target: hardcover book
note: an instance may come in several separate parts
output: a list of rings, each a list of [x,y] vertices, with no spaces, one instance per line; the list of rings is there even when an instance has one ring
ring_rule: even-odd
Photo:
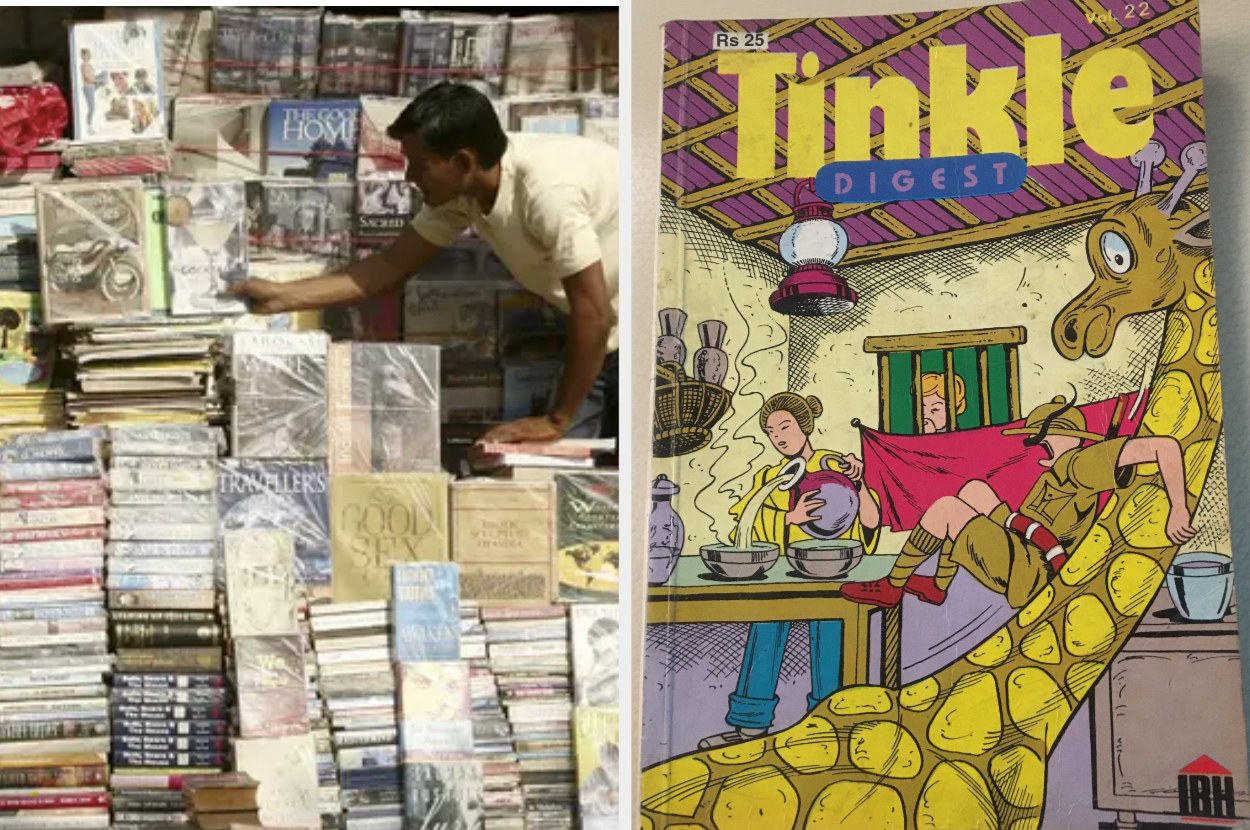
[[[314,101],[275,101],[270,104],[267,119],[268,128],[265,155],[265,174],[272,177],[329,180],[345,180],[351,178],[357,166],[358,135],[360,104],[357,100],[318,100]]]
[[[199,316],[243,313],[247,307],[242,301],[227,294],[228,288],[248,278],[245,196],[243,182],[207,182],[169,181],[164,186],[165,239],[168,250],[168,278],[170,290],[170,313],[176,316]]]
[[[452,58],[453,26],[448,20],[428,20],[420,13],[404,9],[398,96],[411,100],[427,88],[449,79]]]
[[[313,254],[340,264],[351,259],[355,185],[349,182],[278,181],[266,179],[249,191],[249,210],[255,212],[255,230],[248,229],[257,251],[263,256],[296,257]]]
[[[247,529],[226,531],[221,538],[225,565],[226,587],[231,637],[293,635],[299,633],[297,606],[299,599],[297,588],[298,582],[293,535],[284,531]]]
[[[166,134],[165,101],[161,55],[161,25],[157,19],[148,19],[74,24],[70,30],[71,85],[73,93],[74,135],[79,142],[94,142],[141,138],[163,138]]]
[[[216,25],[213,47],[214,63],[211,81],[213,93],[233,92],[302,98],[312,97],[316,91],[321,11],[317,8],[223,7],[215,9]]]
[[[155,18],[160,24],[160,48],[163,85],[166,101],[173,101],[176,97],[206,93],[208,89],[208,69],[210,63],[214,29],[212,10],[189,9],[156,11],[152,9],[109,9],[105,10],[106,21],[118,19],[139,21],[145,18]]]
[[[399,65],[400,51],[401,21],[395,17],[361,18],[327,13],[322,20],[319,89],[320,96],[351,95],[391,95],[397,88],[397,74],[394,69]]]
[[[544,563],[550,565],[554,560],[554,488],[550,482],[523,482],[476,480],[462,480],[452,484],[452,522],[454,559],[461,563]]]
[[[335,575],[333,595],[335,603],[390,599],[391,595],[391,570],[393,565],[414,561],[447,561],[449,557],[447,504],[448,498],[448,477],[441,473],[386,473],[382,474],[336,474],[331,477],[330,494],[331,522],[331,549]]]
[[[405,764],[433,760],[470,760],[473,755],[473,728],[469,662],[456,661],[401,663],[397,668],[400,742],[401,756]]]
[[[332,473],[382,472],[391,473],[437,470],[440,464],[439,422],[439,348],[410,344],[332,343],[329,353],[330,465]]]
[[[641,774],[639,820],[645,828],[722,828],[748,814],[751,826],[1066,828],[1233,820],[1250,808],[1240,651],[1231,601],[1232,559],[1205,140],[1203,99],[1197,1],[1095,5],[1075,0],[1028,0],[947,11],[837,18],[676,21],[665,25],[658,256]],[[1218,574],[1219,588],[1198,599],[1199,569]]]
[[[428,662],[460,659],[460,613],[458,567],[455,563],[414,562],[394,566],[392,574],[392,601],[391,605],[394,659],[396,663]]]
[[[360,99],[359,134],[359,152],[355,175],[359,179],[403,179],[406,167],[400,144],[387,135],[387,131],[411,101],[411,97],[364,95]]]
[[[295,460],[325,458],[327,448],[326,362],[328,338],[320,332],[244,332],[235,333],[232,342],[231,364],[236,386],[232,436],[235,458]]]
[[[271,99],[261,96],[231,95],[191,95],[177,97],[173,103],[173,138],[172,174],[178,178],[201,179],[224,178],[249,178],[259,176],[263,168],[263,144],[265,116]]]
[[[282,532],[291,536],[294,544],[298,580],[314,597],[323,598],[329,595],[331,571],[329,528],[329,480],[325,462],[265,461],[224,459],[221,464],[218,486],[219,526],[223,534],[248,530]]]
[[[564,601],[614,601],[619,591],[620,578],[619,557],[620,546],[619,529],[619,476],[615,473],[562,473],[555,476],[556,500],[556,542],[560,579],[560,598]]]
[[[413,218],[420,210],[421,200],[419,191],[402,179],[370,177],[358,179],[356,186],[355,242],[363,253],[369,253],[386,244],[410,225]]]
[[[619,606],[614,604],[574,604],[569,608],[574,688],[574,705],[579,706],[617,706],[619,702]]]
[[[10,291],[0,291],[0,401],[6,395],[21,392],[30,392],[49,388],[55,357],[53,338],[42,329],[41,299],[37,293]]]
[[[304,734],[308,729],[305,666],[300,635],[278,636],[235,636],[232,632],[237,690],[240,735],[245,738],[274,737]]]
[[[566,135],[582,135],[584,101],[581,97],[572,95],[543,95],[511,99],[509,109],[509,129],[514,132]]]
[[[317,763],[315,741],[312,733],[288,737],[239,739],[235,745],[236,769],[249,775],[259,783],[257,794],[260,819],[265,826],[282,827],[319,827]]]
[[[41,278],[45,320],[47,324],[121,322],[146,316],[150,310],[146,246],[148,225],[144,186],[135,179],[100,183],[60,183],[36,186]]]
[[[573,15],[535,15],[511,20],[507,56],[507,74],[504,86],[505,94],[509,96],[566,93],[573,91],[575,35],[575,24]]]
[[[503,79],[508,38],[509,18],[505,15],[489,15],[455,12],[451,13],[434,13],[429,16],[433,20],[449,20],[452,24],[452,40],[449,67],[457,81],[478,86],[484,94],[493,99],[502,97]]]

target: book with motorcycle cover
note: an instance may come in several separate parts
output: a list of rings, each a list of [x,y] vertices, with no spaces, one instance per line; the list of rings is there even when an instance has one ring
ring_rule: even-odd
[[[62,182],[35,186],[41,280],[46,324],[122,322],[145,318],[150,310],[146,248],[148,227],[145,190],[140,180],[120,180],[104,182]]]
[[[79,143],[166,137],[166,105],[162,64],[162,25],[160,19],[150,18],[75,24],[71,26],[69,47],[71,66],[72,109],[74,116],[74,137]]]
[[[1207,170],[1205,111],[1197,1],[1094,4],[1079,0],[1024,0],[948,11],[795,19],[681,20],[665,24],[660,154],[653,420],[642,713],[640,826],[648,828],[998,828],[1235,825],[1250,813],[1250,784],[1235,603]]]

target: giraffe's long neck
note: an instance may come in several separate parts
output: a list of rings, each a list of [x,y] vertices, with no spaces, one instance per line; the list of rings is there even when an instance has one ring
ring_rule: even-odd
[[[1038,830],[1045,798],[1046,760],[1072,715],[1153,602],[1177,550],[1163,534],[1170,506],[1157,469],[1140,464],[1130,482],[1115,492],[1059,574],[1007,624],[955,663],[898,691],[870,686],[851,687],[834,694],[794,727],[762,739],[672,760],[644,772],[641,830],[712,828],[716,830],[900,830],[912,828]],[[1171,310],[1139,435],[1169,436],[1179,441],[1183,454],[1187,508],[1192,512],[1198,503],[1220,432],[1222,412],[1210,258],[1197,263],[1192,290]]]

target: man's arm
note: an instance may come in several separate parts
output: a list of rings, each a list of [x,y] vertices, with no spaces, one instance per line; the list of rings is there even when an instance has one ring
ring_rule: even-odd
[[[602,370],[608,340],[615,318],[601,262],[596,262],[562,281],[569,306],[564,365],[553,407],[547,416],[525,418],[495,427],[483,437],[482,441],[509,443],[556,441],[564,435],[572,419],[592,389],[598,375]],[[609,390],[609,394],[616,394],[617,390]]]
[[[1131,439],[1125,443],[1118,460],[1119,467],[1148,463],[1157,463],[1170,504],[1170,509],[1165,532],[1170,541],[1179,545],[1193,538],[1196,532],[1190,525],[1191,516],[1187,507],[1185,486],[1184,465],[1179,443],[1173,438],[1164,435]]]
[[[356,304],[399,287],[413,274],[427,265],[441,249],[424,238],[411,227],[405,227],[397,238],[377,252],[334,273],[288,283],[282,283],[259,279],[249,279],[233,286],[231,293],[249,300],[252,310],[262,315]]]

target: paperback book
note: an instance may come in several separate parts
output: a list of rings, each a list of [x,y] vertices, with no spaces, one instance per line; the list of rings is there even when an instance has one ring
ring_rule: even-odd
[[[74,132],[77,141],[94,142],[141,138],[163,138],[166,134],[165,101],[161,55],[161,24],[156,18],[135,20],[74,24],[70,30],[71,83],[73,94]]]
[[[560,579],[560,598],[564,601],[615,601],[620,582],[619,557],[620,546],[619,531],[619,475],[615,473],[560,473],[555,476],[556,498],[556,541]]]
[[[315,8],[222,7],[214,10],[216,23],[213,51],[212,93],[246,93],[299,98],[312,98],[317,87],[321,9]]]
[[[392,621],[394,657],[396,663],[428,662],[460,659],[460,613],[458,567],[455,563],[416,562],[395,565],[392,574]]]
[[[320,332],[259,332],[246,331],[236,333],[232,341],[231,365],[236,386],[232,438],[235,457],[256,459],[315,459],[326,457],[327,447],[326,365],[328,338]]]
[[[452,59],[453,37],[453,25],[449,20],[427,20],[422,13],[404,10],[398,95],[409,100],[416,97],[424,90],[448,79]]]
[[[265,174],[272,177],[329,180],[346,180],[351,178],[357,166],[357,159],[360,104],[358,100],[317,100],[313,101],[275,101],[270,104],[267,118],[268,128],[265,155]]]
[[[339,95],[391,95],[397,88],[397,74],[393,69],[399,64],[402,21],[394,17],[361,18],[328,13],[323,17],[321,33],[321,61],[318,93],[324,97]]]
[[[264,160],[263,149],[265,116],[271,99],[261,96],[233,95],[181,95],[173,101],[173,140],[172,173],[177,179],[252,178],[261,175]]]
[[[206,316],[246,312],[246,304],[227,293],[230,287],[248,278],[245,194],[242,181],[221,182],[181,181],[171,180],[164,185],[165,244],[168,250],[170,313],[176,316]]]

